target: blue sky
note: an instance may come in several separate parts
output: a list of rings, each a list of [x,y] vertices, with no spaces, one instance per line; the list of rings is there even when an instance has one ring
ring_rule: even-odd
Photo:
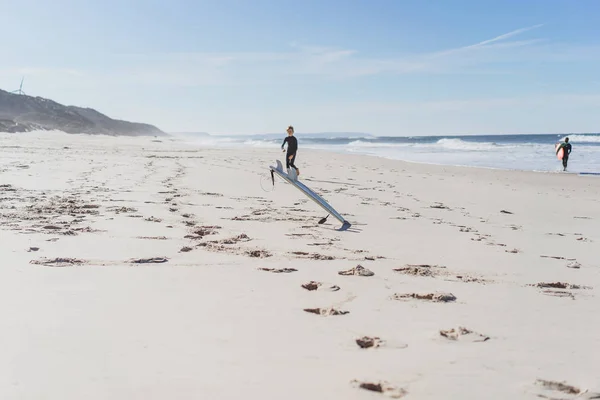
[[[248,133],[281,132],[292,123],[298,132],[367,132],[380,135],[583,132],[600,132],[600,1],[592,0],[370,0],[284,0],[144,1],[0,0],[2,51],[0,67],[0,89],[17,90],[21,76],[25,76],[24,92],[69,104],[92,107],[112,117],[152,123],[168,132],[201,131],[216,133]]]

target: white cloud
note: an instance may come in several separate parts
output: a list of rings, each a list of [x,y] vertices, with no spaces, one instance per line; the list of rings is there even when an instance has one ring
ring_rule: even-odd
[[[539,28],[543,26],[543,24],[538,24],[533,26],[517,29],[504,34],[502,34],[491,39],[480,42],[473,46],[483,46],[492,43],[504,40],[514,36],[518,35],[527,31]]]

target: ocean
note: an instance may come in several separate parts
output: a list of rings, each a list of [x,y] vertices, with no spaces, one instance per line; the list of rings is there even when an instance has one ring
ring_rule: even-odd
[[[317,149],[344,153],[369,155],[412,162],[446,165],[478,167],[515,170],[554,172],[562,171],[562,162],[555,157],[555,144],[568,136],[573,147],[568,166],[568,172],[587,172],[600,173],[600,134],[582,134],[492,135],[446,136],[388,136],[381,136],[330,134],[308,134],[296,133],[299,145],[298,160],[301,164],[302,152]],[[185,138],[189,143],[197,146],[222,147],[250,147],[279,148],[286,134],[276,135],[232,135],[186,134]]]

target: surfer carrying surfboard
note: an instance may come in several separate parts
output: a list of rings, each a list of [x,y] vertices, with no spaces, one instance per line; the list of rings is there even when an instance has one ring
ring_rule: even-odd
[[[287,132],[288,136],[284,140],[281,146],[282,150],[285,152],[284,146],[287,142],[286,164],[286,168],[289,170],[290,166],[294,168],[296,172],[296,176],[300,174],[299,170],[294,164],[298,147],[297,140],[294,135],[294,129],[291,125],[287,128]]]
[[[562,162],[564,169],[565,172],[566,170],[569,156],[572,150],[572,146],[569,142],[569,139],[570,138],[566,137],[563,142],[558,145],[556,149],[556,153],[558,157],[560,151],[562,150]]]

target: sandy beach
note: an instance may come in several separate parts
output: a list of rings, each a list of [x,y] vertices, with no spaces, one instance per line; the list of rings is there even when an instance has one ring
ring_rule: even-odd
[[[284,155],[280,151],[192,147],[172,138],[89,136],[47,132],[0,136],[0,400],[310,399],[585,399],[600,398],[600,299],[600,177],[438,166],[301,149],[297,159],[302,181],[330,202],[353,226],[347,231],[338,231],[340,223],[331,217],[322,226],[316,222],[327,214],[295,188],[277,179],[273,190],[267,168]]]

